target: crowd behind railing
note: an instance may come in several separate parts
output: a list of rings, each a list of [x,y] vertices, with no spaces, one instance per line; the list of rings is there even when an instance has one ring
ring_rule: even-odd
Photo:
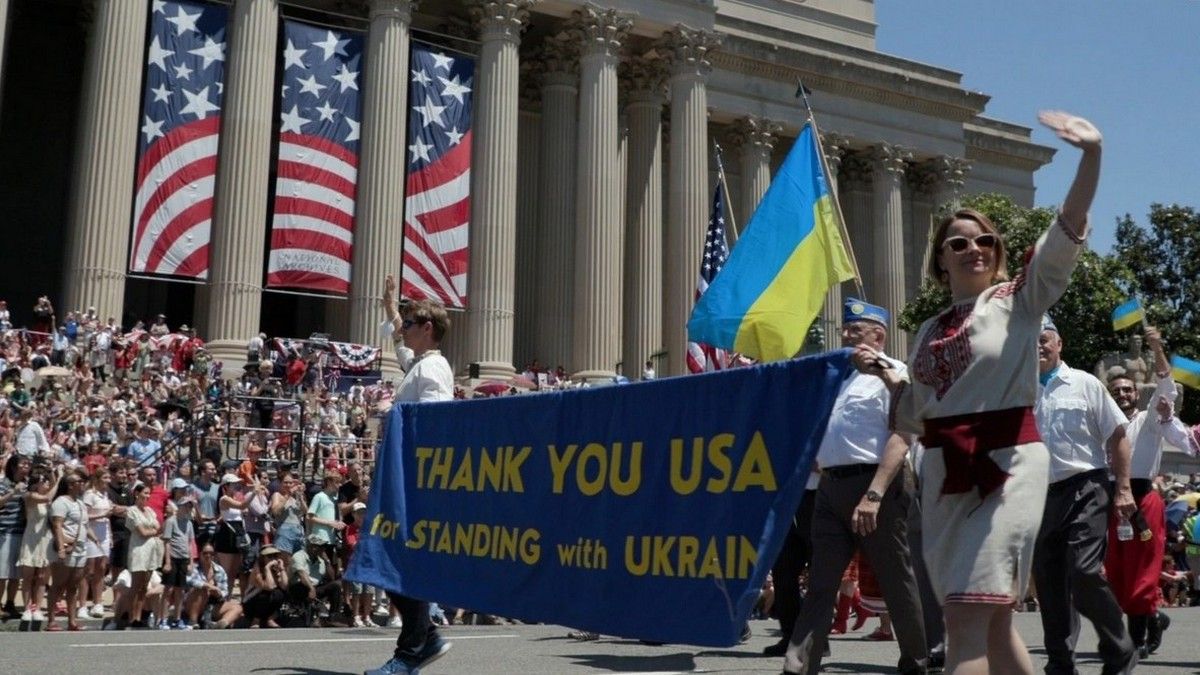
[[[0,491],[0,617],[29,630],[82,630],[87,620],[102,619],[106,628],[146,627],[185,629],[196,627],[311,625],[341,618],[351,625],[397,620],[377,591],[344,582],[341,575],[352,555],[368,490],[379,416],[391,407],[392,383],[342,372],[342,382],[330,381],[325,352],[302,341],[253,337],[244,374],[228,381],[193,328],[183,325],[172,331],[162,314],[125,332],[112,318],[102,322],[93,309],[69,313],[60,321],[48,299],[41,298],[31,328],[14,329],[6,306],[0,301]],[[378,358],[363,350],[348,350],[348,358],[364,362]]]

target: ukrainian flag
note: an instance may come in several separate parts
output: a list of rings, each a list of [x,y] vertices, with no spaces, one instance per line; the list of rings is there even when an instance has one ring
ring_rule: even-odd
[[[689,341],[735,351],[765,362],[790,358],[799,351],[808,329],[822,307],[825,294],[831,285],[854,278],[853,268],[839,232],[836,209],[822,168],[815,132],[811,124],[806,124],[754,213],[720,273],[697,302],[688,324]]]
[[[1115,309],[1112,314],[1112,319],[1114,330],[1119,331],[1139,323],[1145,319],[1145,313],[1138,299],[1134,298],[1122,304]]]
[[[1178,382],[1194,388],[1200,389],[1200,362],[1176,355],[1171,357],[1172,373],[1173,378]]]

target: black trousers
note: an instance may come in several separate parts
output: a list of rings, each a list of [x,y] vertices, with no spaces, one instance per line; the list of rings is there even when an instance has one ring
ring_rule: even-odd
[[[429,642],[437,638],[437,629],[430,617],[430,603],[387,591],[387,596],[399,612],[403,624],[397,640],[394,655],[396,659],[411,660]]]
[[[945,629],[942,608],[933,589],[923,555],[923,531],[919,498],[914,498],[909,512],[908,529],[908,538],[912,561],[919,592],[927,644],[931,651],[937,647],[945,647]],[[914,496],[920,492],[914,488]]]
[[[1107,527],[1112,495],[1106,469],[1078,474],[1050,485],[1041,526],[1035,548],[1033,572],[1040,609],[1048,661],[1045,672],[1051,675],[1072,675],[1076,674],[1072,634],[1077,632],[1078,619],[1071,606],[1093,623],[1099,638],[1099,652],[1105,664],[1104,673],[1121,672],[1133,660],[1133,643],[1123,621],[1123,613],[1102,572],[1107,542]]]
[[[918,590],[908,546],[907,522],[913,496],[902,475],[897,475],[883,496],[873,532],[863,538],[853,532],[851,520],[855,509],[873,479],[873,472],[867,471],[842,478],[829,471],[822,475],[814,506],[812,533],[813,550],[809,589],[792,633],[788,650],[788,661],[799,661],[805,673],[812,675],[819,671],[824,642],[832,623],[835,602],[843,573],[857,549],[861,548],[877,577],[893,624],[901,654],[899,673],[924,672],[928,654]]]
[[[772,568],[775,591],[774,609],[779,622],[783,641],[787,640],[792,633],[801,609],[802,598],[800,593],[799,576],[812,562],[812,521],[815,502],[816,490],[806,490],[791,525],[782,548]]]

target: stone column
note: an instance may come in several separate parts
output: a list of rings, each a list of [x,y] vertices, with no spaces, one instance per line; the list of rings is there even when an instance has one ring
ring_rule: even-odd
[[[971,169],[971,162],[965,159],[945,156],[941,156],[929,161],[929,168],[935,176],[935,181],[932,192],[933,202],[933,210],[935,214],[944,208],[949,209],[957,208],[958,203],[962,196],[965,180]]]
[[[512,363],[516,224],[517,154],[519,65],[518,52],[521,31],[533,0],[479,0],[470,7],[479,27],[481,43],[476,83],[472,186],[472,222],[469,234],[470,256],[468,279],[468,300],[465,363],[480,363],[480,377],[486,379],[507,379],[515,373]]]
[[[875,297],[868,299],[887,308],[890,314],[887,353],[897,359],[906,359],[908,336],[898,326],[898,317],[906,302],[902,188],[906,163],[912,157],[907,151],[891,144],[881,143],[873,148],[874,171],[875,241],[876,256],[873,261]]]
[[[405,149],[409,70],[409,30],[414,2],[410,0],[369,0],[368,7],[369,24],[365,60],[362,70],[363,110],[361,124],[361,146],[350,293],[347,301],[331,300],[327,302],[326,317],[335,333],[345,325],[350,342],[383,347],[383,370],[386,378],[400,373],[390,339],[378,327],[386,317],[379,304],[386,277],[390,274],[400,281],[405,175],[407,164]]]
[[[279,11],[277,0],[235,0],[230,21],[221,145],[219,155],[214,221],[212,229],[209,316],[210,350],[215,360],[224,361],[224,376],[231,379],[241,374],[247,340],[260,331],[262,266],[267,211],[272,137],[277,121],[271,117],[276,94],[275,73]]]
[[[637,59],[626,65],[625,80],[628,92],[628,103],[625,109],[629,131],[628,139],[626,207],[625,211],[626,231],[624,250],[624,303],[622,353],[625,375],[631,379],[639,378],[643,363],[662,348],[663,177],[662,162],[662,123],[664,71],[656,62]]]
[[[829,190],[840,205],[839,184],[839,177],[842,160],[849,146],[849,139],[843,135],[829,132],[822,135],[822,144],[829,173]],[[841,345],[840,336],[842,312],[842,289],[840,284],[834,284],[827,293],[823,311],[823,326],[826,350]],[[841,216],[846,217],[844,211]]]
[[[536,321],[537,331],[535,342],[537,356],[549,370],[562,364],[569,369],[573,368],[572,345],[572,322],[575,200],[578,127],[576,113],[578,97],[578,52],[576,43],[565,39],[547,38],[542,49],[542,113],[539,143],[539,193],[537,258],[539,269],[539,282]]]
[[[580,76],[578,170],[576,180],[576,196],[572,365],[575,379],[600,379],[613,377],[620,347],[621,252],[620,245],[623,219],[619,209],[617,64],[620,44],[632,21],[614,10],[604,10],[588,5],[574,13],[569,29],[580,41]]]
[[[5,57],[10,16],[10,0],[0,0],[0,91],[2,91],[3,84],[5,80],[4,73],[4,67],[7,61]]]
[[[706,56],[720,43],[717,34],[688,28],[681,25],[664,34],[659,46],[670,64],[670,126],[668,219],[665,240],[664,348],[667,352],[664,374],[673,375],[686,373],[687,322],[693,306],[698,262],[705,236],[712,190],[708,184],[707,75],[711,68]]]
[[[520,110],[518,124],[518,177],[516,223],[516,258],[514,312],[514,365],[519,370],[525,364],[538,357],[535,346],[537,327],[535,320],[540,266],[537,257],[539,182],[540,89],[536,85],[537,74],[532,67],[537,61],[523,56],[521,64]]]
[[[739,227],[744,229],[754,211],[769,187],[771,180],[771,158],[782,126],[775,122],[758,116],[746,116],[735,121],[730,131],[731,146],[740,149],[739,168],[740,184],[738,210],[737,214]]]
[[[862,278],[858,280],[863,287],[863,292],[859,292],[854,282],[843,282],[843,296],[871,299],[873,292],[873,280],[871,276],[874,256],[872,217],[872,188],[873,166],[867,154],[863,152],[847,151],[843,156],[839,173],[839,197],[845,218],[851,246]]]
[[[59,317],[72,310],[94,305],[101,317],[123,317],[125,279],[135,167],[141,77],[147,14],[146,4],[124,0],[96,0],[88,43],[74,171],[63,303],[58,307]]]
[[[912,241],[912,250],[915,255],[910,260],[920,257],[920,267],[914,270],[910,264],[909,292],[919,288],[924,280],[930,255],[929,242],[937,223],[943,214],[957,208],[965,178],[971,164],[964,159],[942,156],[911,166],[909,184],[913,191],[912,214],[912,229],[908,234]]]

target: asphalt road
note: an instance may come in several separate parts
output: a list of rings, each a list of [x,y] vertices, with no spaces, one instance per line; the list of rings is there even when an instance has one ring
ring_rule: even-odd
[[[383,662],[389,656],[396,631],[381,629],[232,630],[179,632],[140,631],[31,634],[0,632],[0,672],[49,674],[98,673],[160,675],[174,673],[253,673],[267,675],[337,675],[360,672]],[[615,638],[582,644],[565,638],[566,628],[543,625],[450,627],[443,634],[455,645],[451,653],[425,670],[425,674],[483,673],[569,675],[615,672],[630,675],[666,675],[676,673],[780,673],[782,660],[758,656],[761,648],[778,639],[773,622],[753,621],[754,636],[748,644],[728,649],[712,649],[673,645],[655,647]],[[1200,675],[1200,609],[1170,610],[1174,622],[1160,652],[1136,671],[1148,674]],[[864,631],[832,639],[833,656],[826,660],[825,673],[891,673],[898,655],[895,644],[863,641]],[[1015,618],[1040,670],[1042,663],[1040,625],[1037,614],[1020,614]],[[1080,657],[1080,672],[1084,675],[1101,671],[1094,651],[1095,637],[1088,626],[1079,642],[1088,648]],[[866,628],[873,629],[877,621],[871,620]]]

